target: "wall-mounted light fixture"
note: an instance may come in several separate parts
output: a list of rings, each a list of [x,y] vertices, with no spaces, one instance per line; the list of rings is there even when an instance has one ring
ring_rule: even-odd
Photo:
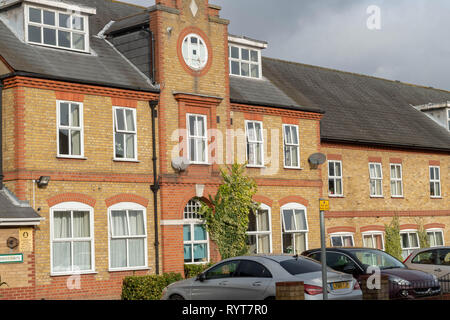
[[[50,181],[50,177],[48,176],[41,176],[36,182],[39,188],[42,188],[48,186],[48,185]]]

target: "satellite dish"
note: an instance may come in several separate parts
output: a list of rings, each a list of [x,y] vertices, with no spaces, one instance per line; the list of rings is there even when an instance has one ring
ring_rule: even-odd
[[[311,155],[308,160],[311,165],[312,168],[314,169],[318,167],[320,165],[326,162],[326,157],[324,154],[320,153],[316,153],[312,155]]]
[[[187,159],[183,157],[177,157],[172,160],[172,167],[178,172],[182,172],[186,171],[190,164],[188,159]]]

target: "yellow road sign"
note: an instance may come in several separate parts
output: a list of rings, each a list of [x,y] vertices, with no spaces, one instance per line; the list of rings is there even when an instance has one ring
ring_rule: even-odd
[[[320,211],[329,211],[330,209],[329,200],[320,200]]]

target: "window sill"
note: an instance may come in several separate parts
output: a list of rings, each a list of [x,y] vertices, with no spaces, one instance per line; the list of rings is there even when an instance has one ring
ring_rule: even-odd
[[[443,199],[443,197],[430,197],[431,200],[436,200]]]
[[[345,196],[343,195],[329,195],[329,198],[345,198]]]
[[[211,164],[209,163],[202,163],[190,162],[190,166],[211,166]]]
[[[78,275],[89,275],[98,274],[98,272],[94,271],[80,271],[80,272],[62,273],[50,273],[50,276],[53,277],[62,277]]]
[[[116,162],[134,163],[141,163],[141,161],[137,160],[121,159],[113,158],[113,161]]]
[[[69,160],[87,160],[89,159],[85,157],[71,156],[63,156],[59,155],[55,157],[58,159]]]
[[[304,168],[298,167],[284,167],[285,170],[296,170],[300,171],[305,169]]]
[[[246,168],[253,169],[264,169],[268,167],[264,166],[250,165],[249,165],[247,165]]]
[[[395,199],[405,199],[404,196],[393,196],[390,198]]]
[[[370,196],[371,199],[384,199],[384,196]]]
[[[148,271],[152,269],[151,267],[135,267],[131,268],[126,268],[114,269],[110,269],[107,271],[111,273],[114,272],[119,272],[136,271]]]

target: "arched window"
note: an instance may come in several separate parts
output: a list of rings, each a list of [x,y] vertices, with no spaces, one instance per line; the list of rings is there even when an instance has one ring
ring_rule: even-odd
[[[200,202],[196,199],[192,199],[187,204],[184,210],[183,240],[184,244],[184,262],[187,264],[200,264],[209,262],[209,236],[206,231],[205,224],[198,213],[201,207]]]
[[[147,241],[146,218],[146,208],[140,205],[135,203],[122,202],[114,205],[108,208],[109,224],[109,268],[114,271],[119,270],[133,270],[147,268]]]
[[[282,227],[283,233],[282,237],[283,249],[283,253],[288,254],[300,254],[306,250],[308,246],[308,225],[307,220],[306,207],[300,204],[296,203],[289,203],[281,207]]]
[[[249,249],[249,254],[257,254],[272,253],[272,244],[271,221],[271,208],[265,204],[261,204],[260,208],[258,209],[256,213],[249,213],[249,227],[247,232]]]
[[[93,208],[85,204],[76,202],[65,202],[50,208],[51,265],[51,274],[54,275],[95,272],[94,252]]]

